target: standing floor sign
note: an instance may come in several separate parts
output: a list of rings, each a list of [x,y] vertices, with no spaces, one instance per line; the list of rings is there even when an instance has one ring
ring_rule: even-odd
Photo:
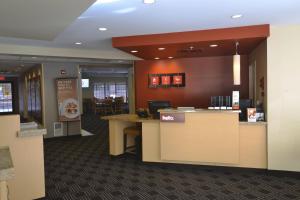
[[[79,121],[80,119],[79,99],[78,98],[78,83],[77,78],[61,78],[56,80],[58,106],[58,109],[59,121],[63,122],[74,121]]]

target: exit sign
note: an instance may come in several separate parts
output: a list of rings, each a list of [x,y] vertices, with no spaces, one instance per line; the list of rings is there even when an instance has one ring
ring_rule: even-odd
[[[4,81],[5,80],[5,76],[0,76],[0,81]]]

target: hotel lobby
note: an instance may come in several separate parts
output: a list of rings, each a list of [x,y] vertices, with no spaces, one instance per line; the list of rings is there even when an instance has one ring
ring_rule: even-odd
[[[197,0],[175,1],[151,0],[60,0],[30,1],[4,0],[0,2],[0,200],[137,200],[150,199],[249,200],[254,199],[287,200],[300,199],[300,96],[297,84],[300,63],[298,52],[300,29],[300,2],[289,0],[277,2],[219,0],[213,1]]]

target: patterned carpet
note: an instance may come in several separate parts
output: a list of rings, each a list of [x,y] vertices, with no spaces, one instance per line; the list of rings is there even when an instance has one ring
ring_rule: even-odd
[[[173,200],[177,199],[190,200],[245,200],[257,199],[276,200],[300,200],[300,177],[299,173],[294,173],[272,172],[264,170],[257,170],[230,168],[186,165],[162,164],[157,164],[143,163],[135,159],[135,157],[129,155],[112,158],[108,155],[108,123],[104,121],[100,121],[97,116],[85,116],[83,120],[85,129],[95,134],[94,136],[86,137],[73,137],[49,139],[45,141],[46,196],[46,200],[124,200],[137,200],[141,199],[158,200]]]

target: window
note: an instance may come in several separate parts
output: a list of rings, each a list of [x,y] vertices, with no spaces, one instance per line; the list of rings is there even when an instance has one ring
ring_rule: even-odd
[[[94,86],[94,97],[101,99],[104,99],[106,95],[105,94],[105,84],[103,83],[95,83]]]
[[[119,97],[123,96],[124,97],[124,101],[127,102],[128,91],[127,90],[127,83],[125,82],[103,82],[99,83],[94,83],[94,97],[101,99],[103,99],[106,97],[111,97],[116,98],[114,97]]]
[[[0,113],[8,113],[13,112],[13,105],[12,88],[12,83],[0,83]]]
[[[41,81],[39,76],[31,79],[29,79],[27,81],[27,88],[28,114],[33,118],[39,122],[42,123],[42,111],[41,92]]]

